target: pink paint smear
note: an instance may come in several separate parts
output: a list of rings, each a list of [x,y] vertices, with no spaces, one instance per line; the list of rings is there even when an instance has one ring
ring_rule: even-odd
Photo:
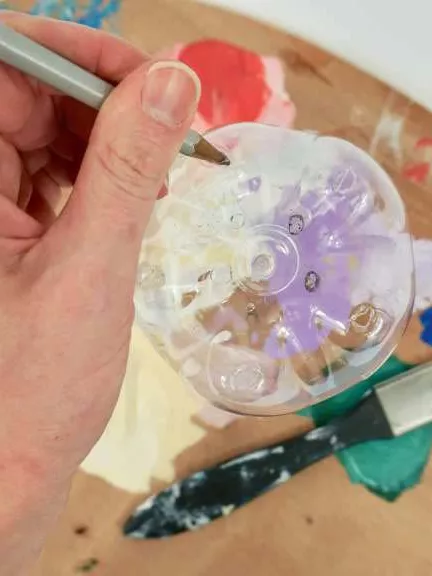
[[[192,68],[200,77],[202,85],[202,94],[193,128],[201,132],[223,125],[240,122],[255,122],[292,127],[296,116],[296,108],[285,88],[285,76],[282,62],[276,57],[261,56],[237,46],[216,40],[203,40],[186,45],[178,44],[157,56],[163,58],[181,60]]]

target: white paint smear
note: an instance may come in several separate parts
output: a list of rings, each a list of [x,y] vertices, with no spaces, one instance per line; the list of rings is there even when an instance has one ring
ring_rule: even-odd
[[[416,293],[414,305],[414,311],[420,311],[427,308],[432,305],[432,240],[426,239],[418,239],[413,242]]]

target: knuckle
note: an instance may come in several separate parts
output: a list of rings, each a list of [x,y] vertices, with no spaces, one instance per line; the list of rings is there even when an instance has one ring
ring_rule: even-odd
[[[155,191],[159,190],[159,185],[163,178],[163,170],[161,164],[163,157],[163,151],[157,142],[147,137],[136,135],[129,138],[107,143],[97,151],[97,159],[103,171],[116,190],[127,197],[142,201],[154,196]]]
[[[0,135],[0,154],[1,166],[4,169],[8,169],[9,172],[16,171],[21,171],[21,160],[17,150],[14,146]]]

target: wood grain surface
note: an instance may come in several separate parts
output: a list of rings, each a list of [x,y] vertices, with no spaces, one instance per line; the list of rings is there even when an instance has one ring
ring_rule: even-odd
[[[39,576],[60,576],[83,572],[85,562],[94,557],[98,562],[89,571],[106,576],[221,576],[265,576],[407,576],[429,576],[432,572],[432,553],[429,530],[432,520],[432,468],[428,469],[421,485],[403,496],[396,504],[387,504],[358,486],[351,485],[338,462],[332,458],[313,467],[226,519],[217,522],[196,533],[190,533],[165,541],[128,541],[122,538],[120,528],[127,516],[142,497],[123,492],[98,479],[79,473],[74,484],[68,508],[48,545],[38,571]],[[432,157],[429,146],[417,146],[420,139],[432,136],[432,115],[376,80],[317,48],[279,31],[237,15],[179,0],[123,0],[120,16],[120,28],[123,35],[145,50],[153,52],[174,44],[209,37],[237,43],[264,55],[280,56],[286,67],[286,87],[298,110],[296,127],[344,137],[374,154],[394,179],[407,205],[412,232],[419,237],[432,238],[432,201],[431,178],[420,184],[408,180],[403,173],[409,166],[428,162]],[[244,418],[221,431],[209,430],[204,439],[185,451],[176,461],[176,476],[181,477],[243,449],[286,437],[308,427],[308,422],[294,415],[269,420]],[[420,323],[414,318],[398,350],[399,358],[417,362],[432,358],[432,349],[419,342]],[[395,134],[379,139],[395,118],[400,120],[399,146],[394,146]],[[154,483],[154,490],[162,487],[161,483]]]

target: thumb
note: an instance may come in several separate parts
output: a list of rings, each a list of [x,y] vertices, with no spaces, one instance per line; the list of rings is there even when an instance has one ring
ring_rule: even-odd
[[[124,259],[130,257],[135,265],[144,231],[160,189],[193,119],[200,94],[200,84],[197,76],[190,68],[178,61],[160,61],[146,64],[131,74],[113,91],[98,116],[90,138],[88,148],[69,203],[56,224],[56,232],[62,235],[60,246],[66,242],[76,249],[80,246],[95,257],[100,257],[101,250],[111,261],[117,257],[124,263]]]

